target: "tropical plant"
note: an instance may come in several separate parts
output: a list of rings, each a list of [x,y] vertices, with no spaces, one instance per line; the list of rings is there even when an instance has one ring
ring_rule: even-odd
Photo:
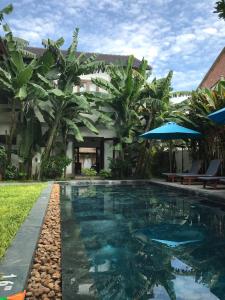
[[[114,123],[114,127],[118,139],[118,143],[120,150],[120,157],[124,159],[126,145],[132,143],[133,138],[136,134],[136,128],[140,123],[138,112],[138,110],[141,98],[141,93],[144,85],[148,77],[147,65],[147,61],[143,59],[138,69],[133,69],[134,61],[134,57],[130,56],[128,60],[127,67],[125,68],[117,66],[110,66],[106,69],[110,77],[110,82],[106,80],[99,78],[92,79],[93,83],[107,92],[100,95],[99,96],[103,98],[103,103],[111,109],[110,116]]]
[[[197,156],[203,159],[207,163],[211,159],[215,157],[224,158],[225,148],[225,132],[224,127],[217,124],[211,121],[208,117],[209,114],[225,106],[225,80],[220,80],[212,90],[208,89],[200,89],[191,93],[193,94],[185,101],[179,105],[179,108],[176,112],[176,117],[184,126],[188,126],[201,132],[203,136],[201,140],[197,142],[193,140],[189,145],[192,152],[193,156]]]
[[[103,169],[101,171],[100,169],[99,176],[102,177],[104,179],[108,179],[112,177],[111,171]]]
[[[171,70],[166,77],[158,79],[154,79],[149,83],[146,84],[142,92],[142,100],[140,104],[140,117],[142,126],[139,129],[139,134],[146,132],[152,129],[161,125],[166,121],[171,120],[171,114],[174,109],[173,105],[170,101],[172,88],[171,87],[171,82],[173,74]],[[136,151],[137,155],[137,162],[136,169],[135,173],[137,177],[148,178],[151,176],[151,170],[152,156],[154,152],[154,141],[138,139],[137,142],[138,142]]]
[[[215,5],[215,9],[214,13],[217,13],[219,17],[220,18],[225,20],[225,0],[221,0],[217,1]]]
[[[97,171],[91,168],[83,168],[81,171],[82,175],[89,177],[93,177],[97,175]]]
[[[143,59],[140,65],[137,69],[133,69],[134,61],[134,57],[130,56],[128,60],[127,67],[123,67],[111,65],[106,68],[106,70],[110,77],[110,81],[100,78],[95,78],[91,80],[95,85],[107,92],[99,93],[88,93],[88,96],[95,100],[98,105],[98,110],[103,107],[107,110],[108,108],[108,117],[112,118],[114,128],[117,138],[117,143],[116,147],[120,160],[123,160],[127,158],[127,153],[129,145],[133,142],[136,135],[138,125],[140,125],[139,111],[139,107],[141,99],[141,93],[148,77],[147,61]],[[124,173],[120,175],[124,178]]]
[[[5,168],[4,179],[9,180],[16,180],[18,177],[18,168],[17,170],[16,166],[9,164],[11,165],[7,165],[6,170]]]
[[[112,179],[113,178],[115,179],[120,178],[124,178],[131,177],[132,175],[132,165],[133,167],[131,156],[130,150],[129,153],[126,153],[126,159],[119,157],[112,159],[110,159],[110,163],[109,165],[111,172]],[[131,148],[130,146],[129,148]]]
[[[6,165],[7,154],[6,153],[5,147],[1,146],[0,147],[0,179],[1,181],[3,177],[4,177]]]
[[[4,15],[8,15],[9,14],[13,11],[13,7],[12,4],[10,4],[4,7],[4,8],[0,10],[0,25],[4,19]]]
[[[59,179],[62,177],[64,169],[71,163],[71,159],[65,156],[51,156],[43,165],[43,172],[42,174],[43,178],[48,179]]]
[[[24,49],[26,48],[27,42],[14,37],[11,30],[7,24],[3,24],[3,28],[5,32],[5,37],[1,41],[3,48],[3,53],[0,65],[0,84],[1,92],[4,92],[10,104],[10,124],[9,135],[7,139],[7,160],[9,165],[11,163],[12,143],[17,131],[19,122],[23,119],[24,112],[27,106],[26,102],[30,99],[46,97],[47,93],[36,83],[31,79],[37,66],[37,60],[34,58],[28,62],[27,57],[31,58],[33,55]]]
[[[64,138],[64,143],[66,143],[68,135],[73,135],[77,141],[84,141],[79,128],[79,127],[84,126],[96,134],[99,134],[91,118],[92,112],[91,100],[89,102],[83,94],[74,93],[74,86],[80,85],[80,76],[83,74],[88,74],[96,72],[104,68],[104,63],[100,61],[96,61],[94,55],[88,58],[83,54],[76,56],[78,29],[74,32],[72,43],[65,55],[60,49],[64,41],[62,38],[54,42],[50,40],[44,41],[43,42],[45,46],[51,53],[55,55],[56,63],[51,71],[51,78],[48,80],[39,76],[45,89],[48,89],[50,103],[51,105],[51,109],[43,114],[45,120],[48,125],[49,129],[47,133],[47,140],[45,149],[42,158],[43,162],[48,159],[53,148],[53,145],[56,139],[60,132]],[[55,86],[53,82],[57,82]]]

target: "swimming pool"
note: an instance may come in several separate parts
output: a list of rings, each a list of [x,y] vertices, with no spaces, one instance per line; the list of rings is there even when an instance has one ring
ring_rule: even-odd
[[[206,198],[156,185],[85,185],[81,186],[61,185],[62,246],[62,265],[63,299],[99,299],[126,300],[130,299],[189,300],[203,300],[225,299],[225,212],[220,208],[205,205]]]

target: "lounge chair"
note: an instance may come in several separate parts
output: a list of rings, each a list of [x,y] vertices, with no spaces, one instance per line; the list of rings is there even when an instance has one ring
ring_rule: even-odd
[[[216,189],[217,188],[217,184],[222,183],[224,182],[225,184],[225,177],[218,176],[212,177],[204,177],[201,176],[197,178],[199,179],[199,180],[203,182],[203,188],[206,188],[206,185],[211,186]]]
[[[190,169],[187,173],[161,173],[166,176],[167,176],[167,181],[175,182],[175,179],[183,175],[191,175],[191,174],[195,175],[199,174],[200,168],[201,170],[202,162],[201,160],[194,160],[192,163],[192,165]]]
[[[205,174],[197,175],[189,174],[185,174],[178,177],[181,177],[181,181],[183,184],[188,183],[186,184],[191,184],[192,182],[197,180],[201,177],[206,178],[212,178],[216,176],[219,170],[219,168],[221,164],[221,160],[220,159],[216,159],[211,161]]]

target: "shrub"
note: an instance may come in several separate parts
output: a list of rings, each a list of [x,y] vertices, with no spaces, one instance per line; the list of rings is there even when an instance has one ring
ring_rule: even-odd
[[[124,160],[120,158],[115,158],[117,159],[111,159],[110,164],[111,173],[113,178],[126,178],[132,175],[132,163],[128,159]]]
[[[27,179],[27,173],[23,172],[19,172],[17,177],[18,177],[19,180],[23,180]]]
[[[6,167],[6,163],[7,157],[5,148],[2,146],[0,146],[0,177],[3,177],[5,172]]]
[[[112,176],[111,171],[102,169],[101,171],[100,169],[99,176],[106,179],[108,178],[111,178]]]
[[[18,172],[17,168],[13,165],[8,165],[5,170],[4,175],[4,179],[9,180],[14,180],[18,178]]]
[[[43,172],[42,174],[43,178],[48,179],[57,179],[62,177],[64,169],[70,164],[72,160],[65,156],[51,156],[47,161],[43,161],[42,164]]]
[[[92,169],[84,168],[82,170],[82,175],[90,177],[96,176],[97,174],[96,170]]]

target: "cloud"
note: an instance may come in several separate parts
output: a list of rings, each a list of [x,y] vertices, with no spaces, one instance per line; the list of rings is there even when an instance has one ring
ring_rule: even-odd
[[[225,24],[213,13],[215,0],[197,0],[193,1],[185,0],[113,0],[68,0],[60,1],[50,0],[46,1],[42,0],[13,0],[15,9],[14,13],[8,17],[9,23],[17,35],[29,40],[31,45],[41,46],[41,39],[49,37],[55,39],[61,36],[65,38],[65,48],[69,45],[74,27],[80,27],[79,50],[126,55],[133,54],[139,59],[146,58],[153,67],[153,72],[158,76],[164,76],[170,69],[174,70],[174,88],[182,90],[196,88],[204,75],[216,57],[224,46],[225,30]],[[7,4],[4,0],[2,5]]]

